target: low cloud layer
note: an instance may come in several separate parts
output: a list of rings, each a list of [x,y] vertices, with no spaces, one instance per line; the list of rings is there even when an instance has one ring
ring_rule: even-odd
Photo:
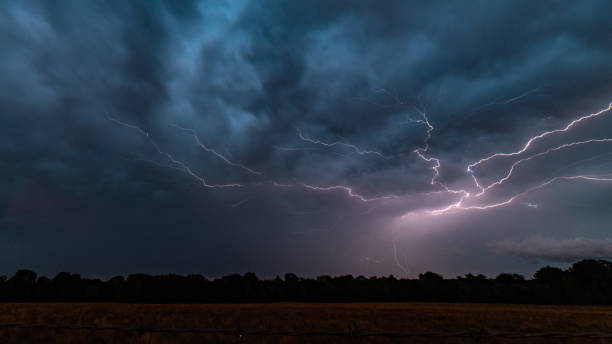
[[[489,248],[495,253],[500,254],[505,254],[518,256],[534,262],[541,261],[564,262],[569,263],[581,259],[593,258],[598,259],[608,259],[612,258],[612,239],[608,238],[600,239],[585,238],[581,237],[570,239],[554,239],[535,236],[521,241],[502,241],[489,244]]]

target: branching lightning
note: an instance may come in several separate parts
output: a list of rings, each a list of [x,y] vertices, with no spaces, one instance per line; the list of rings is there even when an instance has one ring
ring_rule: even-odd
[[[300,187],[307,190],[312,191],[322,192],[335,191],[339,190],[344,192],[351,198],[353,198],[365,203],[376,201],[392,199],[398,197],[394,195],[388,195],[368,198],[360,194],[356,193],[352,187],[347,186],[343,185],[321,186],[312,185],[300,182],[290,183],[292,184],[275,182],[274,181],[270,183],[275,187],[282,188],[289,188]]]
[[[185,163],[177,159],[172,155],[162,150],[158,144],[153,140],[150,134],[139,126],[127,123],[111,116],[107,116],[108,120],[125,127],[136,130],[148,139],[151,144],[159,154],[167,158],[173,165],[165,165],[153,161],[149,161],[159,166],[169,168],[177,169],[185,172],[205,187],[210,188],[221,188],[242,187],[247,185],[238,183],[224,184],[211,184],[205,179],[196,173]],[[345,185],[322,186],[318,186],[301,183],[286,184],[273,181],[268,182],[273,186],[284,188],[298,186],[311,191],[324,192],[338,190],[344,191],[350,198],[356,199],[362,202],[369,202],[393,198],[396,196],[384,196],[368,198],[355,192],[353,188]],[[233,162],[221,154],[201,143],[201,142],[193,129],[186,128],[173,124],[169,125],[185,131],[192,135],[200,147],[206,151],[211,153],[221,159],[229,165],[241,168],[253,174],[259,175],[262,173]],[[235,203],[235,207],[240,206],[244,202]],[[258,185],[262,183],[257,183],[253,185]]]
[[[296,131],[299,138],[303,141],[310,143],[324,146],[328,147],[341,146],[351,149],[355,153],[361,155],[376,155],[384,159],[389,159],[394,158],[391,156],[387,156],[377,151],[367,150],[363,150],[356,146],[352,144],[346,143],[341,141],[329,142],[325,142],[307,137],[304,136],[300,128],[296,127]]]
[[[473,210],[485,210],[509,205],[519,198],[561,180],[573,181],[578,180],[596,182],[612,182],[612,177],[590,175],[555,176],[548,180],[499,201],[492,201],[482,204],[489,191],[509,181],[520,166],[525,163],[545,156],[551,153],[582,145],[598,143],[612,143],[612,138],[596,138],[574,141],[542,150],[525,157],[521,156],[534,147],[536,142],[550,135],[567,132],[574,127],[583,122],[604,115],[612,110],[612,102],[607,107],[596,112],[576,118],[561,128],[543,132],[528,139],[524,145],[517,151],[496,153],[468,164],[466,169],[478,192],[472,192],[465,189],[452,189],[440,181],[440,170],[443,164],[439,158],[430,155],[430,141],[435,129],[425,111],[417,110],[420,115],[421,119],[410,119],[409,122],[425,125],[426,133],[422,146],[412,151],[423,161],[430,164],[433,172],[429,184],[439,186],[441,190],[428,193],[445,193],[458,196],[455,200],[441,208],[427,211],[430,215],[440,215],[458,211]],[[225,188],[247,186],[239,183],[225,184],[211,184],[206,179],[194,172],[190,166],[176,158],[171,154],[162,150],[147,131],[136,125],[124,122],[116,118],[106,116],[111,121],[120,125],[137,131],[147,139],[159,154],[165,157],[172,165],[164,165],[154,162],[161,166],[173,168],[183,171],[196,180],[203,186],[209,188]],[[345,185],[331,185],[325,186],[309,184],[301,182],[285,183],[274,181],[268,181],[272,186],[282,188],[302,188],[309,191],[322,192],[341,191],[351,198],[364,203],[398,198],[394,195],[388,195],[373,197],[367,197],[356,192],[353,187]],[[518,157],[503,176],[487,185],[482,185],[475,172],[476,168],[489,161],[504,157]],[[342,141],[326,142],[305,136],[301,130],[296,127],[297,136],[304,142],[329,148],[338,146],[350,149],[353,154],[366,155],[374,155],[386,159],[393,158],[377,151],[364,150],[354,145]],[[226,164],[243,170],[254,175],[262,175],[262,172],[254,170],[242,164],[234,162],[224,155],[202,143],[195,131],[172,123],[171,126],[186,132],[192,136],[200,148],[222,160]],[[277,147],[277,149],[288,151],[311,150],[319,150],[319,148],[301,147]],[[520,99],[537,90],[535,89],[503,102],[508,103]],[[232,205],[232,207],[238,207],[247,200]],[[530,207],[536,209],[537,205],[526,203]],[[258,185],[263,182],[258,182],[250,185]],[[389,94],[392,98],[397,99],[394,95]]]
[[[207,182],[207,180],[197,174],[187,165],[183,162],[178,160],[172,155],[162,150],[156,142],[152,139],[150,134],[146,131],[139,127],[135,125],[123,122],[113,117],[107,116],[109,120],[125,127],[139,131],[140,133],[148,139],[151,144],[160,155],[164,156],[172,163],[177,166],[193,178],[197,180],[202,186],[209,188],[221,188],[240,187],[244,185],[240,184],[234,183],[230,184],[211,184]]]
[[[433,166],[431,168],[434,172],[434,173],[430,181],[430,185],[438,185],[444,189],[444,192],[455,194],[460,194],[464,197],[469,197],[470,193],[465,190],[455,190],[451,189],[445,184],[438,181],[437,180],[440,174],[439,170],[441,167],[441,163],[439,159],[434,157],[428,157],[423,154],[427,153],[429,149],[429,141],[432,137],[432,133],[435,129],[433,125],[430,122],[425,112],[417,109],[422,118],[418,120],[410,119],[410,122],[423,124],[427,127],[426,134],[427,134],[423,142],[424,146],[413,150],[414,153],[425,162],[433,162]]]
[[[232,161],[225,156],[219,153],[215,150],[203,144],[200,139],[196,133],[193,129],[183,127],[176,124],[169,124],[169,126],[177,128],[186,132],[191,135],[199,146],[205,151],[210,153],[214,155],[223,161],[227,164],[231,166],[236,167],[255,175],[260,175],[263,173],[247,167],[242,164],[236,163]]]
[[[116,123],[117,124],[133,129],[139,131],[143,136],[148,137],[149,137],[149,133],[145,131],[139,127],[138,126],[123,122],[119,120],[108,115],[107,114],[106,118],[111,121]]]
[[[575,176],[558,176],[551,179],[517,194],[503,201],[488,204],[480,206],[464,206],[463,203],[466,197],[462,197],[459,202],[450,205],[444,208],[429,211],[430,214],[435,215],[441,215],[453,210],[485,210],[509,205],[515,200],[532,192],[543,188],[559,180],[580,180],[589,181],[612,182],[612,178],[599,177],[595,176],[590,176],[579,175]]]
[[[545,137],[553,134],[562,132],[566,132],[577,124],[589,119],[600,116],[606,113],[612,109],[612,102],[607,107],[597,112],[586,115],[572,121],[563,128],[544,132],[529,139],[523,147],[519,150],[514,152],[506,153],[496,153],[490,156],[481,159],[476,162],[469,164],[467,168],[468,172],[473,174],[473,168],[485,162],[489,161],[498,157],[502,157],[517,156],[523,153],[529,149],[533,143]]]
[[[612,110],[612,102],[607,107],[596,112],[576,118],[561,128],[543,132],[528,139],[520,149],[512,152],[498,152],[467,164],[466,170],[477,191],[465,189],[452,189],[441,180],[442,160],[432,155],[430,143],[435,129],[426,112],[418,109],[419,119],[409,119],[408,122],[425,126],[425,136],[421,146],[411,151],[421,160],[431,167],[432,173],[429,183],[435,190],[421,195],[438,194],[446,194],[451,199],[441,208],[425,210],[425,215],[438,216],[465,211],[481,211],[508,206],[526,195],[560,181],[579,181],[612,183],[612,176],[600,175],[561,175],[559,170],[554,172],[554,177],[505,197],[486,197],[490,191],[512,179],[518,169],[527,162],[535,162],[551,153],[564,151],[573,147],[598,143],[612,143],[612,137],[583,139],[541,149],[533,153],[535,143],[551,135],[564,133],[581,123],[601,116]],[[377,202],[370,205],[364,214],[368,214],[386,203],[380,201],[398,198],[394,195],[367,197],[356,192],[354,187],[346,185],[315,185],[302,182],[284,183],[272,180],[254,182],[250,184],[211,184],[206,179],[194,172],[192,168],[169,153],[162,150],[147,131],[138,126],[107,116],[110,121],[138,132],[148,140],[158,153],[167,159],[171,164],[163,164],[156,161],[147,161],[159,166],[183,171],[204,187],[209,188],[231,188],[252,185],[268,184],[276,188],[291,189],[299,188],[311,192],[341,192],[349,198],[362,203]],[[362,149],[357,146],[343,141],[327,142],[305,136],[301,129],[296,127],[297,136],[304,142],[319,147],[274,147],[278,150],[289,152],[311,150],[325,150],[345,158],[351,157],[343,154],[350,151],[350,155],[373,155],[388,160],[395,156],[386,156],[382,152]],[[494,159],[512,157],[516,159],[500,178],[491,182],[487,185],[483,185],[475,172],[478,167]],[[242,170],[252,175],[261,176],[263,173],[236,162],[203,143],[195,131],[175,124],[170,125],[191,135],[198,146],[204,151],[213,155],[228,165]],[[476,110],[490,106],[508,104],[518,100],[538,90],[537,88],[505,101],[486,104]],[[410,270],[400,262],[395,241],[392,241],[392,252],[395,263],[402,272],[408,275]],[[249,201],[248,197],[229,205],[233,208],[239,208]],[[399,97],[383,89],[379,90],[400,103]],[[536,211],[540,205],[525,201],[523,204]],[[342,151],[328,149],[335,147],[341,147],[347,149]]]
[[[418,120],[411,119],[410,122],[423,124],[427,126],[426,137],[423,142],[424,146],[420,148],[415,149],[413,152],[417,154],[421,159],[427,162],[433,162],[432,170],[435,172],[430,182],[433,185],[437,183],[436,179],[439,177],[439,169],[441,166],[440,159],[433,157],[427,157],[423,154],[429,150],[429,140],[431,139],[434,128],[429,121],[429,120],[424,111],[417,110],[423,118]],[[445,186],[442,187],[446,188]]]
[[[300,183],[300,185],[307,189],[319,191],[323,191],[342,190],[346,192],[350,197],[355,198],[363,202],[370,202],[375,201],[395,198],[396,196],[391,195],[375,197],[371,198],[367,198],[359,194],[355,193],[351,187],[340,185],[329,186],[325,187],[309,185],[308,184]]]
[[[534,187],[528,189],[504,200],[499,202],[490,203],[483,205],[464,205],[467,200],[484,196],[491,189],[504,183],[510,179],[518,166],[525,162],[530,161],[548,154],[575,146],[593,143],[607,143],[612,142],[612,138],[607,138],[591,139],[571,142],[547,149],[543,151],[524,158],[520,159],[513,163],[505,176],[487,186],[482,186],[474,172],[474,167],[491,160],[500,157],[520,156],[532,147],[533,143],[547,136],[557,133],[566,132],[576,125],[586,120],[600,116],[608,112],[612,109],[612,102],[607,107],[597,112],[580,117],[572,121],[562,128],[541,133],[529,139],[526,143],[520,150],[509,153],[497,153],[481,159],[474,163],[468,164],[467,171],[471,176],[475,185],[480,190],[477,194],[472,194],[466,190],[451,190],[445,187],[446,191],[453,193],[462,195],[457,202],[453,203],[442,208],[429,211],[431,215],[441,215],[452,211],[465,210],[483,210],[505,206],[510,204],[515,200],[529,193],[542,188],[558,180],[578,180],[608,182],[612,182],[612,178],[580,175],[574,176],[557,176]],[[427,158],[422,154],[428,150],[428,141],[430,138],[433,127],[423,112],[421,113],[424,119],[420,122],[427,125],[427,136],[425,140],[425,147],[415,150],[415,153],[424,160],[428,162],[435,161],[434,172],[431,184],[437,184],[445,186],[435,180],[439,177],[440,160],[436,158]]]
[[[292,147],[276,146],[274,147],[276,150],[289,152],[302,151],[323,151],[325,150],[321,148],[303,147]],[[343,154],[336,152],[330,152],[333,154],[346,158],[350,158],[350,156],[345,154]]]
[[[556,147],[550,148],[544,151],[530,156],[519,160],[513,163],[506,176],[491,184],[486,187],[482,188],[481,192],[474,196],[481,196],[486,193],[489,189],[502,184],[511,178],[514,171],[520,164],[548,154],[552,152],[557,151],[579,145],[587,144],[592,143],[605,143],[612,142],[612,138],[604,138],[602,139],[593,139],[582,141],[578,141],[565,144]]]

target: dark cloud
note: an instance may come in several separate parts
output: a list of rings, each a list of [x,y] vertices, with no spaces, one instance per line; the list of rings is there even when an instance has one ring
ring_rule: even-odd
[[[0,75],[0,224],[6,273],[23,266],[51,273],[64,269],[95,273],[190,271],[217,274],[254,270],[267,276],[288,271],[307,273],[403,273],[407,265],[416,274],[422,266],[446,272],[476,270],[482,257],[491,257],[480,237],[484,231],[493,235],[486,241],[513,240],[526,230],[546,232],[538,223],[555,223],[551,203],[572,214],[575,221],[555,226],[554,231],[575,237],[581,221],[586,222],[592,235],[606,231],[606,187],[573,187],[563,180],[542,191],[536,187],[558,175],[607,175],[610,168],[606,142],[564,150],[523,164],[515,177],[471,206],[499,202],[531,188],[513,207],[431,219],[426,211],[453,204],[461,195],[440,194],[441,186],[431,184],[433,162],[426,163],[413,152],[424,145],[427,127],[415,121],[425,109],[434,128],[426,154],[441,159],[439,181],[453,188],[474,188],[466,164],[495,152],[517,150],[531,135],[561,127],[576,116],[601,109],[609,103],[612,80],[609,5],[607,1],[565,2],[545,1],[512,3],[445,1],[425,4],[401,1],[375,2],[368,1],[250,2],[153,1],[147,2],[64,2],[52,5],[39,1],[0,4]],[[537,144],[538,151],[570,141],[606,137],[612,124],[604,117]],[[514,160],[500,160],[477,168],[476,175],[487,184],[499,179]],[[212,184],[241,183],[242,188],[208,189],[157,150],[155,145]],[[517,229],[492,230],[493,223],[508,222],[514,210],[523,214]],[[503,256],[489,260],[504,267],[530,269]],[[208,150],[201,149],[190,132],[170,125],[193,129]],[[416,227],[435,228],[436,234],[413,234]],[[457,233],[464,233],[463,246],[450,248]],[[391,196],[380,201],[361,202],[353,193],[368,198]],[[351,187],[314,191],[301,184],[320,187],[341,186]]]
[[[540,237],[532,237],[522,241],[502,241],[489,244],[489,248],[496,253],[514,255],[521,257],[533,262],[537,262],[541,260],[548,261],[570,263],[582,259],[608,259],[612,258],[612,239],[607,238],[601,239],[586,238],[582,237],[570,239],[555,239]]]

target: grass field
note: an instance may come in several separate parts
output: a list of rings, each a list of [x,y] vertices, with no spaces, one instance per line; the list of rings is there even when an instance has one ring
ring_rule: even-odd
[[[58,324],[139,326],[148,327],[193,327],[236,328],[238,324],[245,329],[320,330],[347,330],[352,320],[361,331],[460,331],[468,329],[484,329],[490,331],[520,331],[531,332],[564,331],[568,332],[609,331],[612,327],[612,307],[459,304],[431,303],[374,303],[318,304],[286,303],[260,304],[178,305],[153,305],[102,303],[0,303],[0,322],[13,322]],[[412,339],[316,337],[245,337],[193,334],[176,334],[105,331],[34,329],[7,329],[0,329],[0,343],[218,343],[321,343],[473,343],[473,339]],[[567,340],[550,339],[485,339],[480,343],[603,343],[602,339],[593,340],[581,339]]]

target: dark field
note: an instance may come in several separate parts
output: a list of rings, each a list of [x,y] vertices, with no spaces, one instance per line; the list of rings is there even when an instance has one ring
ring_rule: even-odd
[[[0,323],[12,322],[81,325],[187,328],[193,327],[208,328],[241,328],[249,330],[273,329],[278,330],[347,330],[352,320],[360,331],[436,331],[447,332],[471,329],[483,329],[487,331],[564,332],[610,331],[612,324],[612,307],[508,305],[423,303],[367,303],[321,304],[285,303],[261,304],[164,305],[102,303],[0,303]],[[316,343],[320,342],[351,343],[471,343],[476,341],[470,338],[456,339],[431,338],[427,339],[316,337],[272,337],[246,336],[241,339],[233,335],[142,333],[136,331],[31,329],[2,328],[0,332],[0,343],[199,343],[207,342],[238,343]],[[480,343],[603,343],[603,339],[490,339],[482,339]]]

